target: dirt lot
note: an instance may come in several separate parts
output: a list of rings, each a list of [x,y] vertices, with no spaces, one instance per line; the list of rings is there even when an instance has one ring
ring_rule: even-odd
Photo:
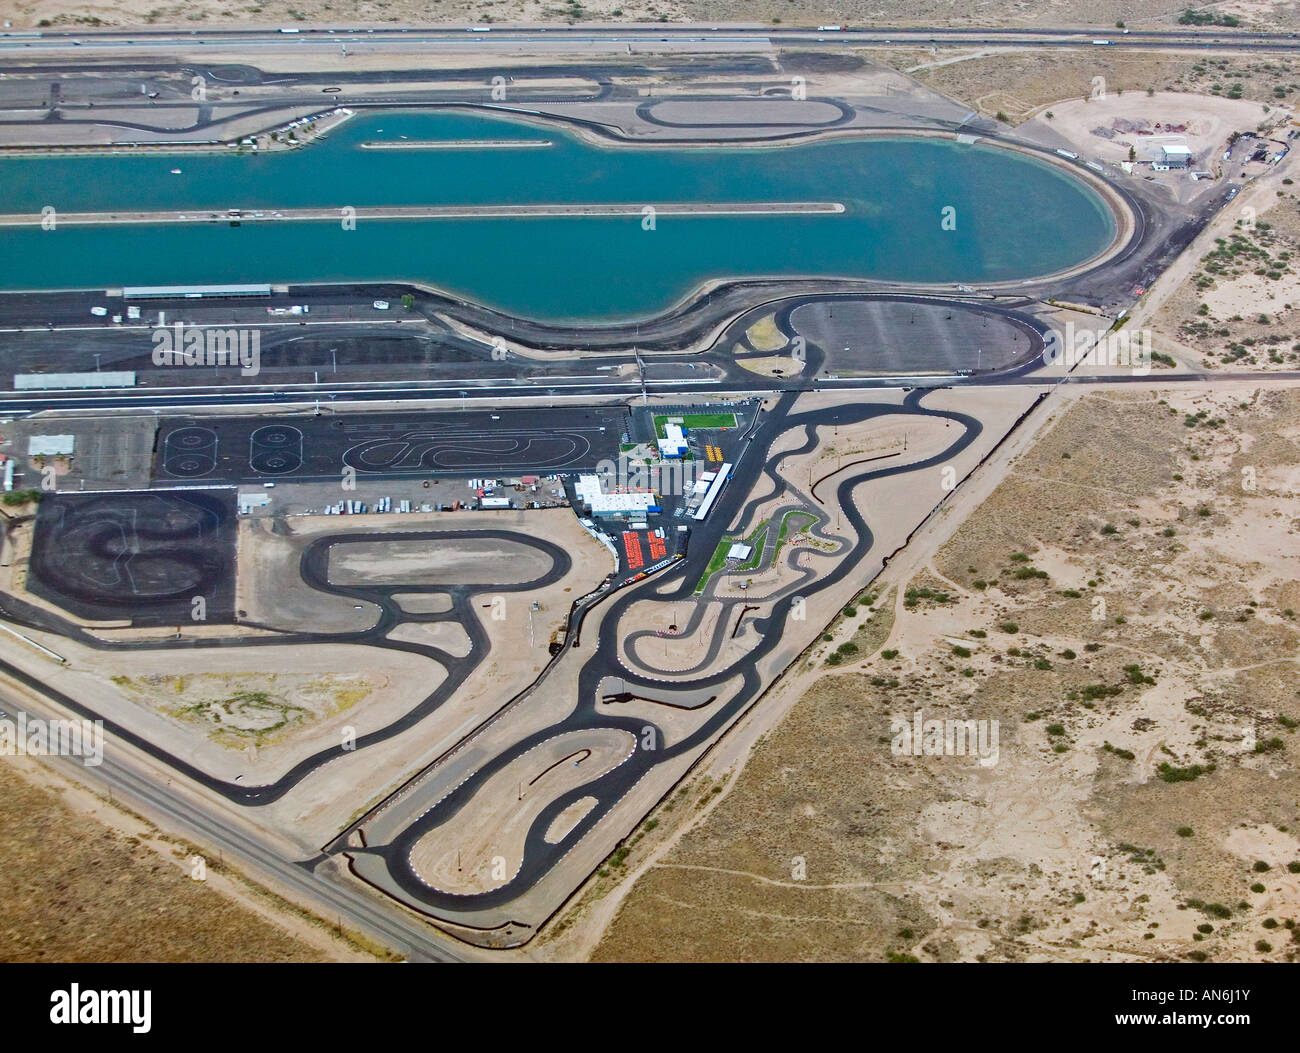
[[[1132,159],[1145,162],[1159,161],[1161,145],[1188,145],[1196,169],[1219,168],[1220,156],[1230,135],[1235,132],[1253,132],[1262,125],[1284,120],[1288,110],[1279,106],[1264,108],[1266,104],[1211,95],[1165,92],[1115,92],[1104,80],[1096,84],[1097,97],[1061,100],[1035,118],[1035,124],[1063,135],[1082,150],[1108,164]],[[1185,181],[1187,173],[1178,173]]]
[[[388,686],[387,678],[376,671],[324,673],[192,673],[179,676],[160,674],[137,676],[118,674],[111,679],[133,703],[157,710],[171,718],[206,730],[213,742],[230,749],[260,749],[290,738],[298,728],[333,716],[369,700],[372,695]]]
[[[1160,959],[1275,960],[1296,958],[1300,905],[1300,772],[1295,761],[1300,713],[1294,670],[1300,601],[1300,396],[1289,390],[1245,394],[1137,393],[1086,396],[1037,444],[931,562],[894,595],[844,621],[873,627],[858,660],[825,670],[783,723],[764,740],[731,786],[702,774],[657,812],[647,846],[687,831],[644,871],[593,955],[598,959],[1109,960]],[[924,718],[999,722],[997,762],[986,766],[977,756],[898,753],[896,717],[908,722],[919,709]]]

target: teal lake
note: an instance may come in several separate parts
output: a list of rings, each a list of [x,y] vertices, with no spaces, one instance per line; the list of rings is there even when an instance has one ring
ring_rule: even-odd
[[[842,202],[843,215],[662,216],[648,232],[639,216],[359,220],[351,232],[337,222],[152,225],[0,229],[0,289],[106,288],[127,285],[414,281],[520,316],[549,320],[603,320],[658,314],[711,278],[815,276],[879,279],[913,283],[988,283],[1027,279],[1069,268],[1102,252],[1115,235],[1114,217],[1093,189],[1053,165],[1001,148],[914,137],[848,139],[766,148],[600,147],[562,129],[498,117],[443,112],[369,114],[353,118],[326,138],[300,150],[255,154],[9,158],[0,160],[0,212],[167,211],[404,205],[734,202]],[[549,140],[553,146],[387,150],[363,148],[366,141],[398,141],[409,140]],[[943,209],[955,208],[956,230],[941,229]]]

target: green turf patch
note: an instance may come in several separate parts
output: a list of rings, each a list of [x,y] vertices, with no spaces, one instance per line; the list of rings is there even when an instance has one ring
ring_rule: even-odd
[[[754,570],[760,564],[767,542],[769,522],[765,519],[743,540],[744,544],[752,546],[753,550],[749,558],[743,563],[737,565],[736,571]],[[697,596],[702,593],[711,577],[725,567],[728,549],[738,540],[731,537],[724,537],[718,544],[694,591]]]
[[[727,554],[732,542],[724,538],[718,544],[710,560],[695,589],[697,595],[702,593],[710,578],[725,565]]]
[[[735,428],[737,424],[735,413],[688,413],[679,415],[675,414],[655,415],[654,420],[656,436],[661,439],[666,437],[665,425],[670,419],[675,421],[679,418],[686,431]]]

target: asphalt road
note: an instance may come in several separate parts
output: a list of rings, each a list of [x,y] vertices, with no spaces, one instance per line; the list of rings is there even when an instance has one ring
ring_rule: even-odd
[[[363,390],[323,386],[305,391],[233,393],[214,388],[192,393],[172,393],[144,396],[93,395],[64,398],[24,398],[0,401],[3,412],[12,415],[58,409],[124,411],[144,409],[160,411],[192,412],[201,407],[242,406],[329,412],[331,405],[430,401],[487,400],[492,406],[507,398],[567,400],[638,395],[643,390],[640,384],[616,384],[597,386],[582,382],[542,386],[487,382],[478,384],[416,385],[386,386]],[[896,375],[864,378],[770,379],[755,376],[750,380],[685,387],[678,381],[649,382],[644,386],[650,395],[679,395],[684,399],[723,394],[742,396],[765,393],[918,388],[1043,385],[1056,382],[1058,378],[1022,371],[1015,374],[960,377],[945,375]],[[1155,368],[1150,375],[1140,375],[1130,372],[1069,377],[1063,382],[1089,384],[1148,383],[1154,379],[1176,385],[1265,378],[1287,380],[1300,379],[1299,371],[1259,372],[1169,373]]]
[[[64,49],[75,47],[93,50],[203,46],[338,48],[343,45],[379,48],[410,47],[456,49],[530,45],[561,48],[581,44],[744,44],[862,46],[922,46],[930,44],[997,45],[1024,47],[1097,46],[1170,49],[1205,48],[1272,51],[1296,50],[1300,43],[1295,34],[1231,30],[1220,27],[1204,30],[1133,30],[1127,33],[1117,28],[1022,28],[858,27],[847,25],[841,29],[806,27],[696,23],[692,24],[538,26],[533,28],[428,26],[399,28],[289,27],[289,33],[273,29],[209,29],[184,31],[135,27],[129,29],[10,31],[0,34],[0,51]]]
[[[27,590],[86,620],[110,621],[126,617],[133,626],[177,626],[191,621],[196,597],[204,600],[203,620],[217,625],[233,619],[235,595],[236,503],[233,491],[118,493],[55,492],[41,502],[28,565]]]

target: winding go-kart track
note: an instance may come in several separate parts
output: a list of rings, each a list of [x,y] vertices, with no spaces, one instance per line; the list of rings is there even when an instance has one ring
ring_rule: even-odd
[[[658,66],[638,60],[584,69],[563,61],[515,68],[512,107],[498,107],[463,82],[491,77],[488,66],[347,75],[226,67],[257,103],[219,94],[187,123],[159,117],[188,105],[176,82],[192,62],[123,63],[122,72],[161,92],[160,107],[119,101],[117,117],[55,119],[138,131],[151,146],[252,134],[342,82],[361,117],[439,113],[474,119],[502,109],[531,131],[619,152],[648,146],[683,151],[922,138],[1011,154],[1096,199],[1110,234],[1070,264],[1005,280],[913,281],[851,273],[719,272],[651,308],[582,319],[511,310],[424,276],[300,277],[280,259],[244,279],[268,287],[253,300],[216,291],[154,290],[123,323],[88,313],[129,283],[30,288],[6,274],[0,301],[4,365],[0,408],[30,430],[153,414],[148,453],[132,465],[134,482],[48,492],[34,518],[27,581],[0,592],[0,616],[28,649],[4,640],[0,674],[23,692],[77,716],[102,720],[124,768],[183,776],[186,796],[156,785],[150,793],[262,869],[419,957],[461,957],[466,944],[498,953],[527,943],[819,637],[827,624],[1061,384],[1140,381],[1132,369],[1076,375],[1053,355],[1061,301],[1117,323],[1234,194],[1219,187],[1180,207],[1141,182],[1098,173],[1058,146],[1026,141],[933,92],[921,99],[809,97],[807,112],[724,120],[730,97],[708,92],[713,79],[774,71],[769,56],[668,56]],[[111,711],[79,692],[94,661],[164,656],[179,669],[210,655],[292,648],[314,655],[402,654],[434,671],[400,712],[388,710],[341,745],[309,738],[248,776],[192,732],[117,703]],[[656,437],[655,415],[734,414],[732,426],[700,425],[711,471],[730,470],[706,515],[687,514],[687,495],[668,495],[650,526],[584,524],[571,541],[537,534],[535,510],[516,505],[497,520],[435,510],[411,519],[314,521],[339,479],[404,484],[555,475],[574,510],[547,513],[585,519],[573,482]],[[258,372],[159,365],[151,334],[177,322],[258,332]],[[564,583],[550,611],[563,624],[544,660],[494,694],[488,677],[517,656],[486,612],[500,598],[521,604]],[[103,68],[27,57],[4,69],[93,100]],[[273,581],[236,586],[241,563],[256,545],[274,543],[290,562]],[[691,81],[689,92],[649,103],[630,81],[665,70]],[[89,206],[67,223],[103,247],[122,217]],[[251,487],[276,504],[252,542],[243,504]],[[27,237],[32,212],[5,207],[0,239]],[[189,231],[161,205],[130,222]],[[562,92],[541,82],[582,74],[597,84],[591,92]],[[294,821],[326,797],[331,778],[347,784],[311,823]],[[568,283],[599,299],[601,274],[583,274]],[[73,375],[67,384],[17,383],[49,372]],[[648,563],[628,541],[639,530],[652,548]],[[202,609],[203,632],[181,632],[193,609]],[[853,456],[829,464],[842,431]],[[246,596],[260,588],[265,609],[246,614]],[[35,467],[21,469],[19,485],[40,485]],[[499,569],[511,560],[527,570],[505,581]],[[133,378],[108,389],[100,371]],[[755,554],[728,554],[744,540]]]
[[[577,707],[564,721],[521,739],[439,797],[429,785],[415,790],[429,806],[387,842],[350,850],[357,872],[385,887],[391,887],[439,917],[518,938],[517,901],[547,876],[565,854],[656,766],[670,764],[716,738],[765,688],[756,666],[764,656],[788,641],[795,626],[787,621],[797,596],[805,600],[851,576],[875,544],[872,530],[851,499],[854,489],[872,480],[923,471],[950,462],[981,436],[982,423],[964,414],[926,409],[923,392],[913,392],[899,406],[863,404],[815,413],[791,413],[794,397],[784,396],[750,438],[750,448],[710,526],[693,531],[690,554],[649,583],[617,593],[606,605],[592,656],[584,661],[578,674]],[[814,521],[805,531],[839,546],[837,566],[824,573],[804,572],[778,596],[765,598],[754,624],[760,642],[743,660],[701,676],[673,680],[674,693],[707,694],[737,677],[742,685],[726,703],[712,707],[699,729],[669,746],[663,730],[646,720],[622,718],[598,710],[602,683],[616,677],[625,693],[646,692],[649,698],[662,691],[662,679],[645,663],[619,661],[619,620],[628,607],[649,597],[661,602],[689,599],[728,523],[734,519],[749,528],[757,506],[770,497],[793,494]],[[622,730],[633,743],[650,743],[649,748],[632,748],[622,762],[548,801],[525,832],[521,857],[512,861],[510,880],[478,895],[456,894],[433,888],[411,867],[411,853],[419,841],[468,806],[493,775],[550,740],[570,734],[580,744],[585,733]],[[780,460],[813,448],[815,432],[899,413],[921,418],[934,418],[957,424],[951,441],[935,455],[905,464],[846,472],[836,478],[834,497],[857,537],[851,546],[825,532],[829,516],[815,498],[801,493],[777,472]],[[565,809],[586,796],[597,800],[559,843],[547,843],[546,830]],[[710,664],[745,600],[727,600],[713,627],[701,665]],[[770,455],[771,443],[785,432],[806,428],[807,440],[797,449]],[[683,634],[694,632],[705,608],[698,606]],[[789,550],[785,557],[792,567],[798,553]],[[631,649],[636,634],[622,640]],[[382,815],[372,825],[384,829]]]

